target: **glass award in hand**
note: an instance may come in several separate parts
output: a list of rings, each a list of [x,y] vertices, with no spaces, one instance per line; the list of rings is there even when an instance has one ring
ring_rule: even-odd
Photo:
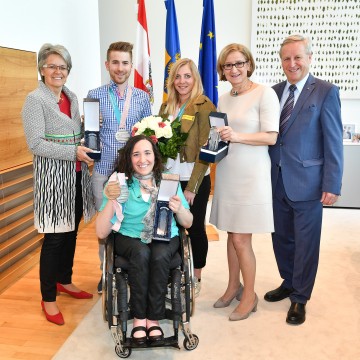
[[[172,225],[167,222],[171,221],[171,213],[169,217],[169,212],[171,212],[171,211],[167,206],[166,208],[165,206],[160,208],[160,212],[157,224],[158,224],[157,230],[157,234],[161,236],[165,236],[169,235],[167,234],[169,226],[171,226]]]
[[[220,140],[220,135],[217,130],[217,128],[216,126],[212,126],[210,129],[209,137],[208,142],[208,149],[212,151],[217,151],[219,142]]]

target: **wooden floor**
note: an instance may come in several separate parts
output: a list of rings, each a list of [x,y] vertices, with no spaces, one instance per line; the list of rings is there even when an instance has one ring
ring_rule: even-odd
[[[36,266],[9,288],[0,295],[0,359],[22,359],[33,360],[51,359],[84,317],[88,313],[98,300],[99,296],[96,291],[101,274],[99,267],[98,250],[98,245],[93,222],[79,231],[75,257],[73,282],[82,289],[94,294],[94,298],[90,300],[76,300],[65,294],[58,296],[57,300],[65,320],[65,325],[59,326],[48,322],[42,312],[40,304],[41,298],[39,287],[39,266]],[[98,321],[103,321],[101,316]]]
[[[208,239],[208,241],[218,241],[219,239],[219,235],[217,231],[214,226],[210,225],[206,225],[206,231]]]

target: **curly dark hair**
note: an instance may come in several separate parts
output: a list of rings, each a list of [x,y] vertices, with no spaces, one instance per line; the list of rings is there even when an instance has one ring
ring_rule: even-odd
[[[131,157],[136,143],[142,140],[146,140],[151,143],[154,154],[154,164],[153,171],[156,183],[158,185],[160,184],[162,173],[164,169],[161,155],[157,147],[150,138],[144,135],[137,135],[130,138],[122,149],[119,150],[119,153],[115,167],[115,171],[125,173],[125,175],[128,179],[128,184],[132,184],[132,179],[134,172],[132,165]]]

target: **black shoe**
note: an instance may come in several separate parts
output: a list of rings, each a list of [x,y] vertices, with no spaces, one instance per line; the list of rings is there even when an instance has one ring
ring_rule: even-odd
[[[281,286],[276,289],[268,292],[264,295],[264,299],[269,302],[277,302],[282,300],[288,297],[293,291],[293,289],[288,289],[282,286]]]
[[[158,326],[153,326],[148,329],[147,328],[147,333],[149,341],[151,346],[154,346],[162,344],[164,340],[164,334],[162,329]],[[162,334],[158,335],[151,336],[150,333],[155,330],[159,330],[161,333]]]
[[[133,345],[137,347],[142,347],[146,346],[147,342],[147,338],[146,336],[140,337],[134,337],[134,334],[139,331],[143,331],[146,333],[147,329],[143,326],[136,326],[138,327],[134,327],[131,332],[131,340]]]
[[[98,294],[102,294],[102,276],[98,284],[97,289]]]
[[[306,314],[305,307],[306,305],[301,303],[293,302],[292,302],[289,310],[287,315],[286,322],[289,324],[295,325],[299,325],[305,322],[305,312]]]

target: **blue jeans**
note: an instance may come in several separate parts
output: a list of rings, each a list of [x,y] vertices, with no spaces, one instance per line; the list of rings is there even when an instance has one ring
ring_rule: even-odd
[[[100,174],[94,170],[91,177],[92,189],[94,197],[96,210],[99,211],[100,208],[102,204],[103,198],[103,191],[104,185],[108,179],[108,176]],[[99,250],[100,268],[102,271],[102,267],[104,256],[104,246],[103,239],[98,239],[99,245]]]

